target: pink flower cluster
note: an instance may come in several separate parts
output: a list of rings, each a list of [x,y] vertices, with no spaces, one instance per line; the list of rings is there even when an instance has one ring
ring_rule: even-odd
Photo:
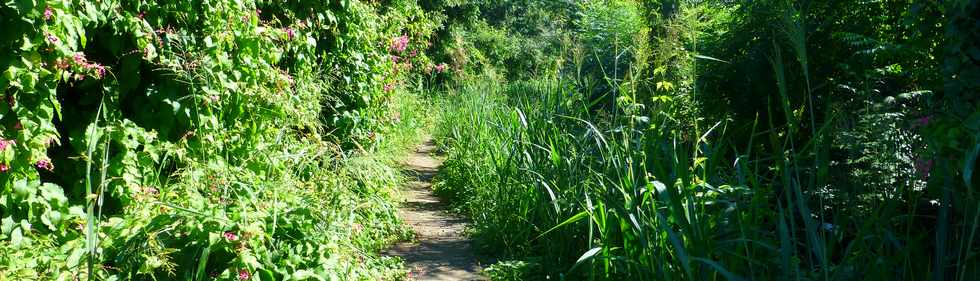
[[[400,53],[405,51],[408,45],[409,40],[406,34],[393,39],[390,48],[391,51]]]
[[[383,86],[384,87],[384,91],[386,92],[390,92],[394,88],[393,84],[388,83]]]
[[[448,67],[449,66],[445,63],[441,63],[435,66],[435,70],[437,73],[441,73],[445,71]]]
[[[241,280],[247,280],[251,278],[250,274],[247,270],[243,269],[241,271],[240,269],[238,276],[240,281]]]
[[[0,151],[4,151],[5,150],[9,147],[14,145],[17,143],[13,140],[9,140],[0,138]],[[5,172],[9,171],[10,167],[8,164],[4,163],[0,163],[0,172]]]
[[[295,37],[295,31],[291,28],[288,27],[284,29],[284,30],[287,35],[288,39],[291,40]]]
[[[87,60],[82,53],[76,53],[73,57],[75,64],[84,69],[89,70],[95,70],[98,79],[104,78],[106,70],[104,66],[97,63],[92,63]]]
[[[7,147],[16,145],[16,142],[13,140],[9,140],[1,138],[0,139],[0,151],[3,151],[7,149]]]
[[[226,231],[224,234],[224,238],[225,238],[230,241],[237,241],[238,239],[238,235],[235,233],[231,231]]]
[[[43,14],[45,22],[51,20],[54,14],[53,9],[50,7],[46,7]]]
[[[41,159],[36,162],[35,166],[40,169],[48,170],[49,171],[53,171],[54,167],[50,160],[46,159]]]

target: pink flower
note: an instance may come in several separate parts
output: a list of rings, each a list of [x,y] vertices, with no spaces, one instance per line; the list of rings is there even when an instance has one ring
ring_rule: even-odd
[[[8,146],[11,146],[15,144],[14,140],[8,140],[0,138],[0,151],[2,151],[6,150]]]
[[[0,172],[6,172],[8,171],[10,167],[5,163],[0,163]]]
[[[224,234],[224,236],[227,240],[232,241],[237,241],[238,239],[238,237],[236,233],[230,231],[226,231]]]
[[[137,16],[138,18],[143,19],[145,16],[145,11],[141,11]]]
[[[417,50],[412,50],[411,52],[410,50],[409,56],[411,57],[415,57],[417,54]]]
[[[56,59],[54,64],[56,69],[58,69],[62,70],[66,69],[70,66],[68,61],[64,59],[60,58],[59,58],[57,59]]]
[[[96,68],[98,76],[100,79],[105,77],[105,67],[101,65],[94,64],[94,67],[92,68]]]
[[[391,61],[394,63],[397,63],[400,59],[400,57],[396,55],[392,55],[391,57]]]
[[[248,280],[250,277],[250,273],[246,270],[242,269],[244,270],[240,270],[238,276],[240,280]]]
[[[44,18],[45,22],[46,21],[50,20],[53,16],[53,9],[50,7],[46,7],[43,14]]]
[[[49,171],[53,171],[54,167],[50,160],[46,159],[41,159],[35,163],[35,166],[40,169],[48,170]]]
[[[87,59],[85,58],[83,53],[78,53],[74,54],[73,58],[76,64],[80,65],[84,65],[87,63]]]
[[[440,64],[435,66],[435,71],[439,73],[441,73],[445,71],[447,69],[448,65],[445,63],[440,63]]]
[[[292,40],[294,38],[295,34],[294,30],[291,28],[287,28],[289,27],[285,28],[285,31],[287,35],[289,40]]]
[[[393,85],[391,84],[385,84],[384,87],[384,91],[387,92],[391,91],[393,89]]]
[[[22,124],[19,120],[18,122],[14,124],[14,129],[16,130],[20,130],[24,127],[22,127]]]
[[[406,35],[402,35],[402,36],[394,38],[391,44],[390,49],[391,51],[396,52],[403,52],[407,47],[409,39]]]
[[[60,40],[55,35],[49,34],[46,36],[48,41],[53,44],[58,42]]]

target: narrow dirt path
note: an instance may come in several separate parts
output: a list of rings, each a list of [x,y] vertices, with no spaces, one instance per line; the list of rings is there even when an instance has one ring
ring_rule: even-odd
[[[431,191],[432,179],[438,171],[442,161],[431,155],[436,152],[436,147],[430,138],[405,160],[406,171],[410,176],[418,179],[408,183],[403,190],[405,200],[399,210],[399,215],[416,233],[415,241],[401,242],[390,249],[384,254],[403,258],[410,271],[408,280],[432,280],[436,281],[449,280],[488,280],[480,274],[481,268],[472,249],[472,241],[463,234],[466,224],[465,220],[447,212],[447,207]]]

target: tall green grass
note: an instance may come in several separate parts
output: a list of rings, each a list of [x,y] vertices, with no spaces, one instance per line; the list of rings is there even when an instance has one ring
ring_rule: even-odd
[[[875,199],[858,196],[838,199],[861,207],[836,209],[824,206],[821,186],[830,183],[824,172],[829,164],[816,158],[829,125],[814,128],[813,137],[799,144],[791,136],[810,119],[787,113],[788,126],[756,123],[752,139],[744,148],[726,140],[726,121],[694,127],[692,131],[665,112],[631,103],[622,97],[614,108],[597,106],[586,91],[579,90],[571,82],[557,78],[515,82],[469,81],[443,95],[441,119],[434,132],[449,155],[435,191],[453,200],[459,210],[473,218],[474,232],[486,249],[512,260],[504,268],[520,265],[528,281],[544,278],[571,280],[925,280],[938,271],[927,263],[915,263],[912,256],[931,254],[930,235],[913,230],[925,221],[910,216],[928,215],[914,211],[920,193],[907,188],[904,195]],[[784,108],[798,108],[807,105],[791,104],[786,87],[778,87],[777,97]],[[756,142],[768,141],[775,151],[752,151]],[[778,56],[772,63],[778,78],[784,70]],[[631,97],[631,88],[620,85],[622,96]]]
[[[580,3],[563,47],[554,72],[523,81],[506,81],[493,76],[465,78],[441,97],[437,139],[449,155],[435,188],[474,220],[474,233],[487,249],[505,260],[486,271],[500,280],[973,280],[978,272],[980,214],[972,186],[976,151],[973,137],[960,138],[967,113],[976,111],[972,102],[963,102],[960,110],[949,110],[944,101],[958,100],[956,95],[932,94],[943,86],[928,79],[943,63],[928,53],[938,45],[938,37],[897,35],[942,25],[916,22],[925,15],[942,16],[936,5],[907,3],[870,3],[791,1],[597,1]],[[921,47],[891,47],[898,41]],[[889,23],[878,29],[869,22]]]

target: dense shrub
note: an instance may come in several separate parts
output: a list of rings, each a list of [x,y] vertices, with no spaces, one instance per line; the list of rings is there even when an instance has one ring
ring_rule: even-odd
[[[0,109],[0,279],[151,279],[155,280],[224,279],[377,279],[397,275],[398,262],[373,253],[388,240],[404,235],[387,194],[400,178],[386,159],[351,153],[385,148],[411,138],[420,123],[410,114],[401,90],[423,73],[411,63],[426,62],[423,43],[440,22],[411,0],[382,4],[355,1],[259,1],[13,1],[0,5],[0,72],[0,90],[6,98]],[[407,58],[393,63],[395,55]]]

